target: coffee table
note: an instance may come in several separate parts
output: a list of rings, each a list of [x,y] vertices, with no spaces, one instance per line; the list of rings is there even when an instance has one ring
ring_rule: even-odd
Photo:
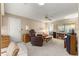
[[[52,39],[52,36],[46,36],[45,38],[44,36],[44,41],[48,42],[48,41]]]

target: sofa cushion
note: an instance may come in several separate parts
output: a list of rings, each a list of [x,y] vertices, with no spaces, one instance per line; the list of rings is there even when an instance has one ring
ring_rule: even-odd
[[[27,48],[25,44],[23,43],[18,43],[17,46],[18,44],[19,48],[18,56],[27,56],[28,54]]]
[[[12,42],[11,42],[8,47],[7,50],[7,56],[16,56],[18,54],[19,50],[19,48],[16,43]]]
[[[15,49],[13,52],[12,56],[17,56],[19,51],[19,49]]]

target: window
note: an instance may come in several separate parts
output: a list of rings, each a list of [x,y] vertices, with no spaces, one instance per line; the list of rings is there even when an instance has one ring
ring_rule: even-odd
[[[50,35],[53,31],[53,25],[50,21],[50,23],[47,23],[47,30]]]
[[[64,25],[59,25],[58,28],[59,32],[64,32],[65,28],[64,29]]]
[[[75,31],[75,24],[67,24],[69,25],[65,25],[65,32],[69,33],[70,30],[74,29]]]
[[[67,24],[59,25],[58,28],[59,32],[65,32],[67,33],[72,29],[76,30],[75,29],[75,24],[74,23],[72,24]]]

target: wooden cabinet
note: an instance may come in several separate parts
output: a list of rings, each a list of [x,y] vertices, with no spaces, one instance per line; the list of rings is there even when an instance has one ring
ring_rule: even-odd
[[[64,43],[65,43],[64,47],[66,44],[66,49],[69,54],[74,55],[78,55],[78,50],[77,43],[77,39],[76,34],[67,34],[67,38],[66,38]]]
[[[1,43],[0,41],[1,47],[2,48],[8,47],[8,46],[10,42],[10,37],[7,35],[2,35],[1,38]]]
[[[71,36],[70,40],[71,38],[70,43],[70,54],[75,55],[79,54],[78,53],[77,48],[77,40],[76,35],[71,35]]]
[[[26,43],[30,41],[30,37],[29,34],[23,34],[22,37],[22,41]]]

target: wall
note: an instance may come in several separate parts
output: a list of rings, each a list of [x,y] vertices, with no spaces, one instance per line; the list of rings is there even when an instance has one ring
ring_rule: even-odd
[[[77,30],[78,42],[78,56],[79,54],[79,3],[78,6],[78,16],[77,25],[76,23],[77,27],[76,25]]]
[[[4,3],[1,3],[1,15],[3,15],[3,17],[5,13],[4,10]]]
[[[1,34],[6,35],[8,35],[8,17],[7,16],[3,16],[1,28]]]
[[[3,17],[1,29],[1,34],[6,35],[8,35],[9,31],[8,26],[8,17],[20,18],[21,20],[21,25],[22,33],[26,33],[28,31],[25,30],[26,26],[26,24],[29,28],[29,31],[31,29],[35,29],[36,32],[39,32],[43,30],[44,28],[45,30],[45,24],[43,22],[30,19],[18,16],[10,14],[7,14]]]
[[[22,18],[22,22],[21,20],[22,24],[22,29],[24,34],[25,32],[26,24],[28,26],[29,30],[31,29],[35,29],[36,32],[41,32],[44,28],[45,30],[45,24],[42,22],[33,20],[27,19]]]
[[[0,4],[0,15],[1,13],[1,2]]]
[[[51,31],[51,34],[53,30],[53,26],[52,22],[46,22],[45,25],[45,32],[49,34],[50,34]]]
[[[79,18],[78,20],[77,24],[78,22],[77,28],[78,26],[78,33],[77,31],[78,37],[78,56],[79,54]]]
[[[78,46],[78,56],[79,54],[79,19],[77,19],[76,24],[76,28],[77,34]]]

